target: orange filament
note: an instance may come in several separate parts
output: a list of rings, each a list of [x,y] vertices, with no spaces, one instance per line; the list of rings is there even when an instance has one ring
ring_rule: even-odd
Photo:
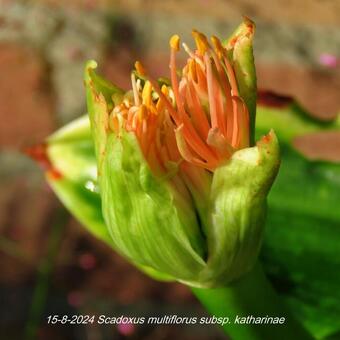
[[[133,101],[126,99],[112,110],[109,127],[118,134],[121,128],[135,133],[143,153],[153,171],[158,174],[167,173],[174,163],[180,165],[188,177],[188,164],[211,171],[230,158],[236,150],[249,146],[249,115],[248,110],[239,94],[237,81],[232,64],[229,60],[225,49],[219,39],[213,36],[211,39],[213,48],[210,46],[205,35],[197,31],[193,31],[193,36],[197,47],[197,51],[191,51],[187,45],[183,44],[185,51],[190,55],[179,80],[176,65],[176,54],[179,50],[180,38],[176,35],[172,36],[169,43],[170,47],[170,65],[171,87],[163,84],[161,89],[157,82],[147,75],[146,70],[139,61],[135,63],[136,73],[131,75]]]
[[[156,97],[153,93],[157,93],[153,88],[152,82],[146,80],[143,87],[137,86],[136,76],[132,74],[131,78],[133,93],[133,101],[126,98],[118,105],[113,109],[110,115],[109,128],[119,136],[121,129],[134,133],[139,143],[141,149],[152,170],[156,174],[161,175],[167,173],[171,162],[176,164],[180,162],[181,158],[176,145],[175,132],[175,126],[170,118],[166,104],[170,103],[169,94],[170,91],[166,85],[162,85],[161,96]],[[138,74],[145,71],[141,63],[138,63]]]
[[[215,37],[211,39],[214,48],[211,48],[205,35],[197,31],[192,31],[198,51],[193,52],[183,43],[184,49],[190,55],[187,64],[184,68],[181,80],[178,83],[175,59],[176,49],[172,47],[170,58],[171,80],[180,119],[174,119],[177,126],[176,133],[177,144],[182,157],[192,164],[212,170],[225,160],[229,159],[235,150],[249,146],[249,116],[247,108],[239,94],[238,86],[233,67],[228,59],[226,51],[219,39]]]

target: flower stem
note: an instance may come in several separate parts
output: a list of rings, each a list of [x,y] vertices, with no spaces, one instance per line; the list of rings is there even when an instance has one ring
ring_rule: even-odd
[[[212,289],[191,288],[193,292],[210,313],[218,317],[229,317],[229,322],[222,327],[233,340],[267,340],[294,339],[305,340],[313,338],[293,317],[278,296],[267,279],[260,265],[261,264],[257,264],[252,271],[237,281],[225,287]],[[242,317],[284,317],[284,324],[257,324],[254,322],[242,324],[238,323]]]
[[[47,298],[49,286],[50,276],[53,269],[55,260],[58,253],[63,234],[67,221],[69,218],[69,213],[64,208],[60,207],[55,212],[53,218],[55,222],[52,226],[49,237],[48,242],[47,252],[41,260],[38,270],[37,281],[33,294],[30,309],[26,326],[24,339],[28,340],[35,339],[38,337],[38,330],[44,310]]]

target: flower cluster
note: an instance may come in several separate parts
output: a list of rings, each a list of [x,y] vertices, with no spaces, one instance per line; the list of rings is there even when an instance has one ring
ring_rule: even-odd
[[[100,78],[95,72],[96,62],[88,62],[85,74],[89,111],[98,164],[98,174],[104,218],[117,250],[136,264],[194,286],[217,286],[235,279],[250,269],[256,260],[261,241],[265,215],[267,193],[276,175],[279,163],[278,145],[274,133],[270,132],[253,147],[255,116],[256,80],[252,49],[253,23],[247,18],[225,45],[214,35],[210,43],[205,35],[195,30],[192,33],[197,47],[193,50],[183,43],[188,59],[183,69],[179,70],[176,64],[176,55],[180,47],[180,39],[176,34],[170,38],[170,80],[162,79],[156,81],[150,76],[141,63],[137,62],[131,76],[132,89],[126,92]]]

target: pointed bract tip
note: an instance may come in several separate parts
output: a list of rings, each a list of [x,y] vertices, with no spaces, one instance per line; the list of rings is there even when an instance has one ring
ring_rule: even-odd
[[[275,133],[273,129],[270,129],[270,130],[267,134],[262,136],[258,142],[258,144],[268,144],[275,140],[277,140],[276,134]]]
[[[21,151],[37,163],[41,168],[45,170],[47,175],[52,179],[56,180],[62,178],[62,175],[59,170],[56,169],[53,165],[48,155],[47,149],[48,147],[49,146],[45,143],[41,143],[28,147],[26,147]]]
[[[98,65],[96,61],[91,59],[92,60],[88,60],[86,63],[86,68],[95,69],[96,69]]]
[[[230,40],[227,40],[225,45],[228,50],[233,49],[235,45],[237,42],[243,40],[245,37],[249,39],[247,40],[252,40],[253,36],[255,32],[255,24],[251,19],[244,15],[243,20],[243,21],[233,33],[229,39]]]
[[[251,33],[253,33],[256,27],[255,23],[250,18],[245,15],[243,17],[243,22]]]
[[[91,77],[90,76],[90,72],[98,67],[98,65],[96,61],[94,60],[88,60],[85,65],[85,82],[87,82],[89,81]]]

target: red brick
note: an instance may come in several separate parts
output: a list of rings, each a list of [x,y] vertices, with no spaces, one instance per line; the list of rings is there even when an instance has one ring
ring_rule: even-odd
[[[13,148],[19,148],[29,144],[40,142],[53,130],[53,120],[52,115],[53,103],[46,76],[47,75],[46,68],[32,49],[12,44],[0,44],[0,118],[1,122],[0,127],[0,145]]]

